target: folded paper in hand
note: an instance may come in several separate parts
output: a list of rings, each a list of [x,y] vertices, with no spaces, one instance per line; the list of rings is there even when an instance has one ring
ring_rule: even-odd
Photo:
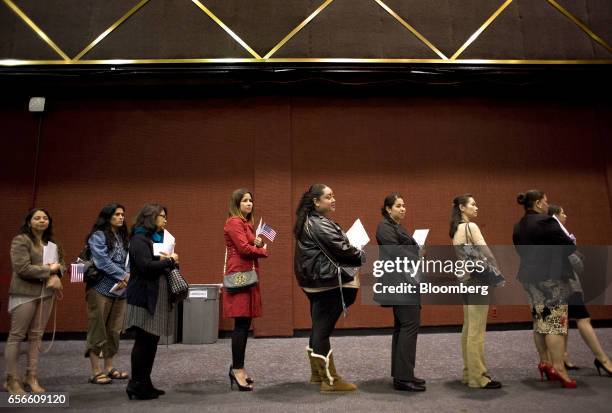
[[[43,265],[51,264],[60,262],[59,261],[58,250],[56,244],[52,242],[48,242],[44,247],[43,252]]]
[[[122,295],[122,294],[126,289],[126,287],[122,288],[119,287],[120,284],[116,282],[110,290],[110,293],[114,294],[118,296]]]
[[[359,218],[353,223],[350,229],[346,233],[346,235],[349,240],[350,244],[359,249],[363,249],[363,247],[369,243],[370,239],[362,223]]]
[[[429,231],[429,229],[416,229],[413,234],[413,238],[417,243],[420,247],[423,247],[427,238]]]
[[[153,256],[159,256],[163,253],[168,255],[174,253],[175,243],[175,237],[170,234],[167,230],[164,230],[164,235],[162,243],[153,243]]]

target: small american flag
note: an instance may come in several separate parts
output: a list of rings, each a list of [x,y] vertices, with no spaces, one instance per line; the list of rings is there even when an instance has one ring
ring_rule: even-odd
[[[262,219],[260,219],[260,222],[258,227],[256,231],[257,236],[261,234],[267,238],[272,242],[273,242],[277,234],[275,230],[269,225],[265,223],[262,223]]]
[[[84,264],[82,263],[76,262],[78,263],[72,263],[71,266],[71,276],[70,280],[72,283],[83,282],[84,274]]]

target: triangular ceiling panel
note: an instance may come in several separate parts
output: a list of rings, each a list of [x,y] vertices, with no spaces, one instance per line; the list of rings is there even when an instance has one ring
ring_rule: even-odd
[[[200,0],[208,8],[238,35],[244,41],[260,55],[263,56],[275,46],[288,34],[320,6],[325,0],[259,0],[255,2],[251,0]]]
[[[406,58],[439,59],[438,55],[431,49],[417,38],[386,11],[375,2],[371,0],[335,0],[289,41],[273,57],[281,58],[302,57],[325,58]],[[361,30],[354,30],[357,26]]]
[[[176,59],[199,58],[252,58],[253,56],[247,51],[206,14],[191,1],[166,1],[152,0],[111,33],[87,54],[83,58],[83,60],[118,59]]]
[[[487,1],[477,0],[382,0],[394,11],[423,35],[447,56],[452,56],[485,21],[503,4],[504,0]]]
[[[133,7],[137,4],[139,0],[44,0],[44,7],[40,7],[40,0],[14,0],[15,4],[29,17],[72,59],[99,35]]]
[[[4,3],[0,3],[0,23],[3,34],[6,33],[6,37],[11,39],[11,42],[4,41],[0,41],[0,59],[48,60],[63,60],[61,56],[58,54],[23,21],[19,16],[10,9]]]
[[[562,6],[580,20],[596,35],[603,39],[607,44],[612,46],[612,11],[610,7],[611,1],[607,0],[556,0],[558,4]],[[596,58],[607,59],[611,59],[611,52],[601,45],[597,44],[593,44],[594,53]],[[594,12],[597,10],[606,10],[611,11],[608,13]]]
[[[458,59],[556,59],[560,60],[579,59],[594,59],[593,48],[591,44],[592,40],[574,24],[546,1],[520,0],[514,0],[498,17],[464,52]]]

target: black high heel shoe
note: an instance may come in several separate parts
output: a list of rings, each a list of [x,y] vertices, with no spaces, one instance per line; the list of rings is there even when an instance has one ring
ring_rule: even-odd
[[[599,359],[595,359],[594,362],[594,364],[597,369],[599,375],[601,376],[601,372],[600,369],[602,369],[606,372],[608,376],[612,377],[612,371],[608,370],[607,369]]]
[[[157,393],[158,396],[165,395],[166,392],[153,386],[152,381],[149,379],[147,382],[152,392]]]
[[[239,383],[231,366],[230,365],[229,373],[229,377],[231,389],[232,391],[234,383],[237,385],[239,391],[251,391],[254,389],[248,384],[245,386],[243,386]]]
[[[160,395],[151,388],[147,383],[137,382],[130,380],[126,388],[126,392],[130,400],[134,399],[146,400],[153,399],[157,399]]]

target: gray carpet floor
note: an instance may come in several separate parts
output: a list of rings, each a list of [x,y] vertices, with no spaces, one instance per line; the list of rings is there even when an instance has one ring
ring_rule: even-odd
[[[308,385],[309,367],[305,351],[307,338],[249,339],[246,364],[248,372],[256,379],[255,392],[231,392],[227,375],[231,357],[230,342],[227,338],[210,345],[160,345],[153,374],[154,384],[168,393],[159,399],[150,401],[129,401],[125,393],[125,380],[102,386],[87,383],[89,361],[82,356],[83,341],[56,341],[50,353],[41,356],[39,381],[51,391],[64,391],[70,393],[70,410],[78,411],[139,412],[184,412],[205,411],[228,412],[449,412],[586,412],[612,412],[612,377],[599,377],[593,366],[593,357],[575,329],[570,331],[569,349],[574,362],[583,368],[571,374],[578,380],[578,389],[561,389],[558,383],[540,382],[531,330],[488,332],[486,341],[487,361],[491,374],[505,386],[500,390],[473,390],[461,384],[462,359],[460,349],[460,333],[433,333],[419,335],[416,375],[427,380],[427,391],[423,393],[397,392],[392,389],[390,374],[390,335],[333,337],[332,344],[339,373],[359,386],[358,392],[347,394],[320,394],[316,386]],[[123,340],[115,366],[129,371],[130,340]],[[608,352],[612,352],[612,329],[597,329],[600,340]],[[40,409],[20,408],[14,411],[40,411]],[[2,357],[0,368],[4,372],[4,361]]]

